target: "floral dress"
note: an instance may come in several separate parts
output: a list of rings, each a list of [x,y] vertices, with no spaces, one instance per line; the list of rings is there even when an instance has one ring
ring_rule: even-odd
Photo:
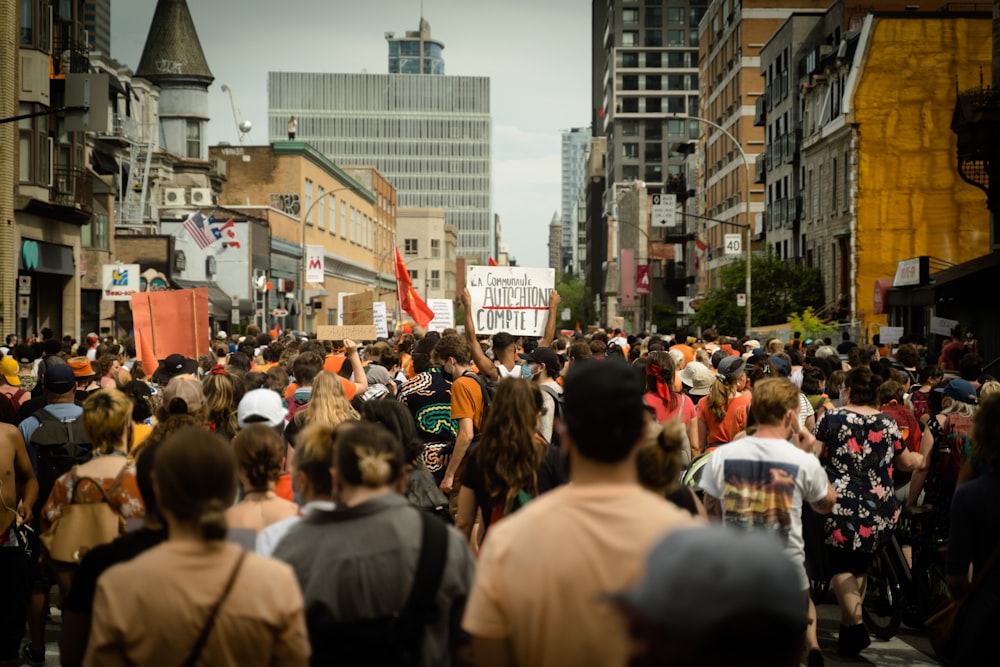
[[[816,428],[815,436],[825,444],[821,459],[831,483],[837,494],[837,501],[831,513],[825,519],[825,543],[831,546],[870,553],[874,553],[888,536],[898,520],[900,509],[895,498],[892,478],[894,457],[903,451],[904,447],[900,432],[894,420],[882,413],[867,415],[844,409],[833,409],[826,412]]]

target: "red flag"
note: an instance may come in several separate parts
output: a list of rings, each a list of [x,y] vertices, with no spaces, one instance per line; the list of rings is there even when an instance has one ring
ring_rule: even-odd
[[[498,266],[498,263],[491,257],[493,256],[488,256],[488,265],[491,266]]]
[[[412,283],[401,254],[397,246],[395,250],[395,269],[397,284],[397,294],[402,310],[409,314],[419,326],[424,327],[435,317],[433,312],[413,289]]]

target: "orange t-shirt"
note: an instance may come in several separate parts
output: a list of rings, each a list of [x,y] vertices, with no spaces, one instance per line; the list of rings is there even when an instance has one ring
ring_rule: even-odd
[[[695,356],[695,352],[693,348],[685,344],[677,344],[669,348],[669,351],[678,350],[684,355],[685,363],[689,363],[694,360]]]
[[[453,381],[451,391],[451,418],[456,421],[465,418],[473,419],[474,432],[480,432],[482,424],[484,409],[482,388],[477,380],[468,376],[461,376]]]
[[[324,363],[324,370],[334,373],[339,373],[347,356],[343,354],[331,354],[326,357]]]
[[[278,362],[270,362],[258,365],[255,368],[256,371],[265,373],[272,368],[278,366]]]
[[[746,429],[748,414],[747,410],[751,401],[751,393],[741,393],[729,401],[726,409],[726,413],[721,421],[716,419],[708,408],[708,396],[698,402],[697,413],[699,419],[707,425],[707,442],[702,445],[703,449],[717,444],[730,443],[736,435]]]

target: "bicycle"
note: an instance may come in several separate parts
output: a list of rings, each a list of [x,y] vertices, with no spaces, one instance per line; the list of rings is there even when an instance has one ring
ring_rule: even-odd
[[[915,629],[922,629],[924,621],[946,604],[949,599],[944,573],[944,555],[948,540],[935,536],[929,525],[936,517],[931,506],[904,509],[898,528],[876,554],[868,573],[866,592],[862,608],[862,614],[865,625],[872,634],[883,640],[892,638],[903,623]],[[904,537],[912,546],[911,566],[908,562],[897,535]]]

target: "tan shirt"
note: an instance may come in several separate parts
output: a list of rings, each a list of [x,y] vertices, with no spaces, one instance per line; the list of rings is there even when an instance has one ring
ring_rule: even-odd
[[[105,667],[121,665],[182,665],[196,640],[213,605],[217,602],[236,562],[240,547],[231,543],[207,545],[194,542],[168,541],[125,563],[113,566],[98,579],[90,636],[84,663],[85,667]],[[292,569],[283,563],[248,553],[232,589],[220,611],[197,664],[246,667],[258,665],[308,666],[310,653],[301,593]]]
[[[603,596],[620,591],[639,580],[648,552],[668,531],[694,523],[690,515],[660,497],[637,486],[617,484],[575,486],[571,484],[545,494],[491,528],[480,554],[475,581],[463,621],[463,629],[477,637],[509,640],[516,665],[589,665],[602,666],[627,664],[629,648],[625,625],[619,612]]]

